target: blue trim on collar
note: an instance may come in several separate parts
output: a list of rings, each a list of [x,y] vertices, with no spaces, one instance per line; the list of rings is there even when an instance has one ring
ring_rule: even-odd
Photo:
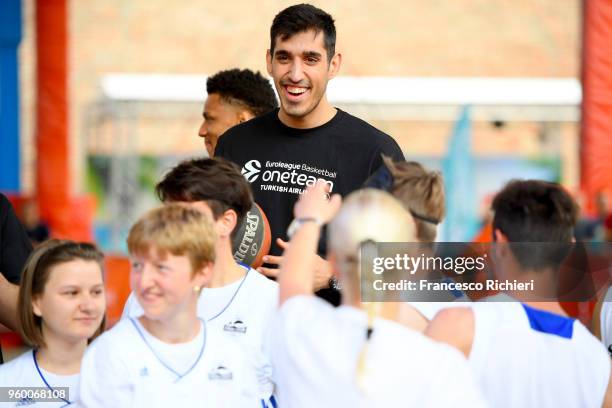
[[[527,315],[531,328],[536,331],[561,337],[571,339],[573,334],[573,327],[575,319],[566,317],[546,311],[537,309],[521,303]]]

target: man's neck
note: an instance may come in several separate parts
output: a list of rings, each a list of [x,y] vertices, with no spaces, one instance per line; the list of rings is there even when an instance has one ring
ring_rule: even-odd
[[[509,280],[515,280],[530,285],[533,281],[533,289],[510,291],[504,292],[511,297],[534,308],[551,312],[556,314],[567,315],[567,314],[558,302],[556,297],[557,295],[557,273],[552,267],[540,270],[524,270],[510,277]]]
[[[48,330],[43,326],[43,333],[45,341],[45,346],[40,348],[37,353],[37,362],[40,367],[55,374],[64,375],[71,375],[78,374],[80,370],[81,360],[87,346],[87,339],[82,339],[71,341],[55,335]]]
[[[208,286],[210,288],[217,288],[229,285],[243,278],[246,273],[246,269],[237,263],[232,256],[231,243],[228,238],[220,238],[216,247],[217,255],[213,269],[213,276]]]
[[[301,129],[311,129],[323,125],[331,120],[336,115],[337,109],[330,105],[325,96],[324,96],[315,109],[306,115],[301,117],[293,116],[286,114],[281,107],[278,113],[279,120],[285,125],[292,128]]]

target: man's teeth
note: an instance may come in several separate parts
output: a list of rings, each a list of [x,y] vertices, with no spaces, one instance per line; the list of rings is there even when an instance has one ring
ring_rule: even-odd
[[[305,88],[291,87],[287,87],[288,92],[294,94],[301,94],[305,92],[306,92],[307,89]]]

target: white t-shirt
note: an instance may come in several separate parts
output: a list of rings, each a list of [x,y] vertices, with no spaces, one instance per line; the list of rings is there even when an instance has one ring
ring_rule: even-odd
[[[269,335],[270,324],[278,308],[279,288],[277,283],[269,279],[250,267],[243,279],[219,288],[204,288],[201,293],[198,302],[197,316],[207,321],[207,327],[211,330],[217,330],[240,344],[244,352],[249,358],[249,364],[259,380],[262,395],[272,394],[274,389],[272,368],[270,354],[265,340]],[[123,317],[137,317],[143,315],[143,310],[134,294],[131,293],[124,308]]]
[[[603,302],[602,302],[600,314],[600,325],[601,339],[605,347],[612,357],[612,285],[607,291]]]
[[[334,407],[483,407],[484,403],[476,386],[465,359],[458,351],[446,345],[432,341],[421,334],[393,322],[381,319],[375,319],[373,331],[366,350],[365,367],[361,385],[357,385],[357,370],[359,357],[366,343],[367,321],[366,313],[353,307],[343,306],[335,309],[326,302],[313,296],[296,296],[286,301],[280,309],[274,326],[276,335],[272,339],[273,361],[277,375],[279,405],[293,408]]]
[[[154,337],[135,319],[123,319],[109,331],[103,334],[90,345],[83,359],[81,374],[79,402],[84,407],[168,407],[172,406],[235,407],[248,407],[261,406],[257,380],[245,366],[248,357],[244,355],[241,347],[234,341],[216,330],[207,330],[204,323],[197,337],[189,342],[180,344],[167,344]]]
[[[489,301],[471,303],[475,321],[475,331],[469,362],[477,376],[486,398],[492,407],[550,408],[565,407],[601,407],[610,376],[610,359],[602,345],[579,321],[528,306],[516,301],[508,302],[494,302]],[[496,300],[513,300],[506,295],[496,295]]]
[[[44,381],[46,380],[49,386],[56,390],[59,387],[68,387],[68,398],[64,398],[70,402],[76,401],[78,390],[79,374],[71,375],[60,375],[51,373],[43,369],[39,366],[41,374],[37,371],[33,355],[33,351],[29,350],[18,357],[4,364],[0,365],[0,387],[32,387],[48,389]],[[14,402],[0,402],[0,407],[14,407],[21,406],[54,408],[68,406],[67,402],[63,401],[59,402],[36,402],[26,397]]]

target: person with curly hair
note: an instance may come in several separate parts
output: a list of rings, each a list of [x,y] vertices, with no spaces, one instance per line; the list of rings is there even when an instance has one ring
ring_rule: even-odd
[[[248,69],[239,69],[235,68],[219,72],[207,78],[207,99],[204,105],[203,121],[197,134],[204,139],[206,149],[210,157],[213,157],[218,138],[229,128],[275,109],[278,105],[275,94],[270,81],[258,72],[254,72]]]

